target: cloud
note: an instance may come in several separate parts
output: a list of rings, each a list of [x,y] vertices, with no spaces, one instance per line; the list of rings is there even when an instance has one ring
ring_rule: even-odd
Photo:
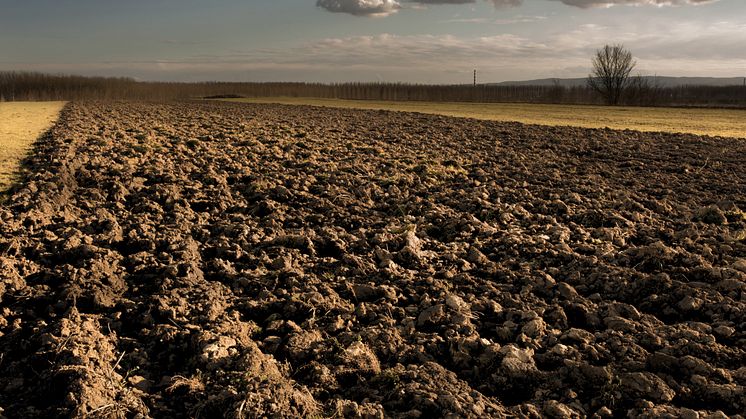
[[[317,0],[317,6],[325,9],[331,12],[340,13],[345,13],[357,16],[370,16],[374,17],[381,16],[386,16],[395,13],[400,7],[398,0]]]
[[[357,16],[379,17],[393,14],[407,6],[403,4],[410,4],[417,8],[416,6],[457,4],[474,4],[479,0],[317,0],[317,6],[334,13],[345,13]],[[720,0],[546,0],[550,1],[558,1],[566,5],[582,8],[606,8],[618,5],[641,6],[668,6],[701,5],[716,2]],[[484,0],[491,3],[497,8],[517,7],[523,5],[523,0]]]
[[[159,60],[52,63],[33,63],[32,68],[38,71],[106,75],[128,75],[150,80],[305,81],[337,82],[382,80],[391,82],[434,83],[469,83],[475,68],[479,70],[480,80],[484,82],[552,77],[582,77],[588,74],[591,56],[596,49],[608,42],[621,42],[632,51],[639,64],[640,70],[648,74],[679,76],[732,76],[746,66],[746,20],[714,22],[677,21],[660,29],[659,22],[640,21],[578,25],[542,36],[505,33],[493,36],[415,35],[400,35],[388,34],[303,40],[292,46],[259,48],[233,51],[215,51],[205,54],[166,58]],[[18,70],[31,68],[27,63],[4,63],[0,59],[0,70]]]
[[[422,6],[431,5],[462,4],[472,4],[477,2],[477,0],[317,0],[316,5],[331,12],[340,13],[345,13],[357,16],[379,17],[386,16],[393,14],[404,7],[402,3]],[[484,0],[494,4],[496,8],[521,6],[523,0]]]
[[[477,1],[475,0],[417,0],[413,1],[409,1],[413,3],[428,4],[465,4],[474,3]]]
[[[445,4],[472,4],[477,2],[477,0],[403,0],[410,3],[429,4],[436,4],[440,5]],[[523,0],[485,0],[492,3],[497,7],[507,7],[520,6]]]
[[[701,5],[709,3],[713,3],[720,0],[550,0],[553,1],[559,1],[567,5],[583,8],[606,7],[611,7],[617,5],[641,6],[645,5],[660,6],[672,6],[695,5]]]
[[[497,19],[492,22],[495,24],[500,25],[504,25],[524,23],[530,23],[541,22],[546,20],[549,18],[546,16],[528,16],[520,15],[512,18],[504,19]]]
[[[454,80],[452,74],[468,74],[472,68],[479,68],[485,79],[525,78],[555,76],[584,76],[588,70],[555,74],[556,69],[571,68],[589,68],[591,54],[606,42],[621,42],[631,49],[642,69],[661,74],[691,75],[696,74],[729,75],[746,64],[746,52],[742,47],[746,42],[746,22],[677,22],[668,26],[664,32],[651,30],[643,20],[630,27],[620,24],[583,24],[567,30],[538,38],[507,33],[492,36],[468,37],[449,35],[400,35],[388,34],[324,39],[304,44],[296,50],[273,54],[271,60],[277,63],[326,67],[341,71],[377,72],[385,74],[397,74],[399,79],[406,81],[418,81],[426,77],[433,77],[426,81],[443,82]],[[270,57],[252,57],[248,61],[267,61]]]
[[[516,7],[521,5],[523,0],[487,0],[490,1],[494,4],[496,8],[509,7]]]
[[[508,25],[526,23],[533,23],[546,21],[549,17],[545,16],[533,16],[520,15],[510,18],[499,19],[477,18],[455,18],[442,21],[444,23],[468,23],[481,24],[504,25]]]

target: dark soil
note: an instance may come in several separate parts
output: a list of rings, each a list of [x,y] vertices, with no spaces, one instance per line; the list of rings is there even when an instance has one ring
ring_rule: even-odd
[[[28,162],[29,177],[0,208],[0,409],[7,418],[26,417],[445,417],[740,417],[746,409],[746,205],[746,141],[696,136],[533,126],[403,113],[220,103],[72,103]]]

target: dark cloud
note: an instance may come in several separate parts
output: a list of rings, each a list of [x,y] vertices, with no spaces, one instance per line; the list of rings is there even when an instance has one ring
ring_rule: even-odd
[[[317,6],[325,9],[331,12],[352,14],[358,16],[386,16],[395,13],[402,7],[402,3],[407,3],[423,5],[465,4],[472,4],[477,2],[477,0],[317,0]],[[522,4],[522,0],[484,0],[493,3],[497,8],[518,6]]]
[[[397,0],[317,0],[317,6],[325,9],[331,12],[340,13],[345,13],[358,16],[385,16],[394,13],[401,7]]]
[[[317,0],[317,6],[332,12],[352,14],[358,16],[385,16],[395,13],[402,8],[403,3],[424,5],[469,4],[475,3],[479,0]],[[642,5],[665,6],[698,5],[716,2],[720,0],[547,0],[561,2],[566,5],[582,8],[607,7],[618,5],[629,5],[638,6]],[[497,8],[522,6],[523,0],[484,0],[493,4]]]

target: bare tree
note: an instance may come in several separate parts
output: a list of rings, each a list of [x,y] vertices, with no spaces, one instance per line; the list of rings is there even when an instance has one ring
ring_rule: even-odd
[[[631,52],[619,44],[611,46],[606,44],[602,49],[597,50],[595,55],[592,60],[593,70],[587,81],[588,86],[602,96],[606,103],[610,105],[618,105],[621,99],[630,74],[635,67],[637,63],[633,60]]]

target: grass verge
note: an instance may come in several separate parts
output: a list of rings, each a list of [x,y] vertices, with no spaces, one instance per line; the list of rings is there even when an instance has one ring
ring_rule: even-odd
[[[329,107],[417,112],[450,116],[505,121],[514,121],[529,124],[571,126],[590,128],[604,128],[687,133],[693,134],[742,138],[746,137],[746,110],[732,109],[617,107],[573,105],[494,103],[413,102],[344,100],[332,99],[279,97],[261,98],[223,99],[232,102],[261,103],[275,103],[295,105],[309,105]]]
[[[33,143],[56,121],[65,102],[2,102],[0,106],[0,193],[5,192],[17,178],[20,161],[28,154]]]

